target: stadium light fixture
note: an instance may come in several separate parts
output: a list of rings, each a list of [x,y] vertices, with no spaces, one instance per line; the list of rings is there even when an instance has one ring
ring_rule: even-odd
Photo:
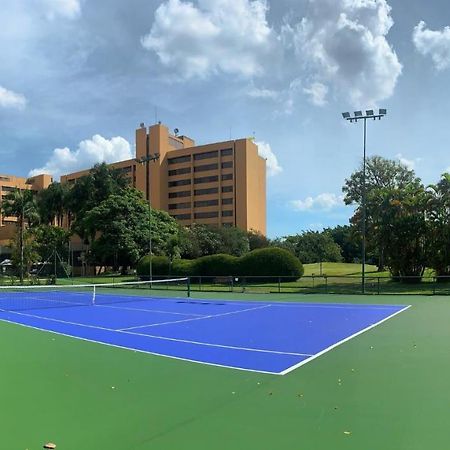
[[[367,130],[367,119],[377,119],[381,120],[381,118],[386,116],[388,110],[384,109],[379,109],[379,114],[375,115],[373,110],[366,110],[366,115],[363,115],[362,111],[354,111],[354,118],[348,113],[342,113],[343,118],[351,123],[355,122],[356,123],[360,120],[364,120],[363,153],[363,170],[362,193],[362,222],[361,226],[362,236],[362,246],[361,250],[362,256],[362,293],[366,293],[365,280],[366,252],[366,219],[367,215],[366,182],[366,152]]]

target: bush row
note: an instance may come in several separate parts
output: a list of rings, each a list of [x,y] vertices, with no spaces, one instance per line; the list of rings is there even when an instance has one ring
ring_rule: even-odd
[[[206,256],[193,260],[184,260],[180,259],[176,260],[171,264],[168,258],[164,256],[152,256],[152,274],[155,276],[231,276],[280,277],[288,277],[293,280],[300,278],[303,274],[304,270],[300,261],[287,250],[275,247],[253,250],[242,257],[237,257],[225,254],[221,254]],[[146,256],[139,261],[137,268],[137,274],[142,279],[148,279],[150,268],[150,257]]]

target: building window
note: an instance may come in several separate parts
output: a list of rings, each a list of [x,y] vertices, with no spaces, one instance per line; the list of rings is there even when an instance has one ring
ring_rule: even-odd
[[[168,187],[170,188],[171,187],[184,186],[192,184],[190,179],[185,179],[183,180],[173,181],[168,183]]]
[[[195,213],[194,216],[195,219],[204,219],[213,218],[217,218],[219,214],[217,213],[219,212],[215,211],[213,212],[203,212]]]
[[[10,178],[8,177],[0,176],[0,181],[5,181],[9,182],[10,180]]]
[[[13,192],[17,190],[20,190],[16,187],[4,186],[2,186],[2,191],[9,192]]]
[[[221,178],[223,180],[221,181],[232,180],[233,178],[233,174],[231,173],[229,174],[223,174]]]
[[[233,223],[228,222],[224,222],[223,224],[222,222],[222,226],[226,228],[228,228],[233,227]]]
[[[206,189],[197,189],[194,191],[194,195],[197,196],[213,194],[217,194],[218,192],[218,188],[208,188]]]
[[[194,154],[194,160],[200,160],[214,158],[218,156],[218,151],[208,151],[210,152],[206,152]]]
[[[218,180],[218,176],[210,176],[206,177],[194,178],[194,184],[200,184],[213,182],[217,182]]]
[[[189,155],[185,155],[187,156],[182,156],[168,159],[168,164],[170,165],[174,164],[178,164],[191,161],[191,156]]]
[[[222,212],[222,217],[229,217],[233,216],[233,211],[231,210],[225,210],[223,211]]]
[[[222,158],[224,156],[231,156],[233,154],[233,150],[232,148],[226,148],[228,149],[223,149],[221,150],[221,154]]]
[[[194,205],[196,207],[203,207],[216,206],[218,205],[218,201],[217,199],[215,200],[196,201],[195,200]]]
[[[191,214],[180,214],[178,215],[172,215],[173,218],[177,220],[190,220],[191,218]]]
[[[222,169],[231,168],[233,167],[233,162],[231,161],[221,162],[221,167]]]
[[[222,205],[228,205],[233,204],[233,198],[223,198],[222,201]]]
[[[190,191],[182,191],[178,192],[173,192],[169,193],[169,198],[175,198],[190,197],[191,193]]]
[[[212,170],[217,170],[218,168],[218,164],[214,163],[215,164],[210,164],[194,167],[194,172],[200,172]]]
[[[223,186],[222,189],[222,193],[228,193],[233,192],[233,186]]]
[[[184,202],[186,203],[169,204],[169,210],[180,209],[187,209],[191,207],[191,203],[189,202]]]
[[[186,168],[175,169],[173,170],[169,170],[169,176],[179,175],[191,173],[191,169],[190,167],[186,167]]]

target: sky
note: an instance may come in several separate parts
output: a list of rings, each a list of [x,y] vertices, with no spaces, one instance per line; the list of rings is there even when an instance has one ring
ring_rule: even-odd
[[[450,131],[448,112],[450,101],[450,3],[440,0],[166,0],[1,0],[0,17],[0,173],[23,176],[46,172],[56,176],[91,166],[100,161],[112,162],[133,157],[135,129],[143,122],[150,125],[158,121],[195,139],[197,144],[254,136],[261,155],[267,159],[268,236],[275,237],[347,223],[354,209],[342,203],[342,185],[362,161],[362,124],[350,124],[342,119],[341,112],[387,107],[388,113],[384,120],[368,123],[368,154],[399,160],[415,171],[425,184],[437,182],[443,172],[450,170]]]

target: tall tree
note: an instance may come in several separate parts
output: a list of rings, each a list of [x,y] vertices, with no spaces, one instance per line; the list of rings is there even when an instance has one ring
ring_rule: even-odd
[[[392,274],[407,282],[415,282],[420,280],[425,270],[428,258],[428,241],[429,227],[427,221],[427,215],[428,195],[423,186],[417,187],[413,185],[398,189],[383,189],[378,193],[384,213],[379,224],[380,234],[383,238],[385,249],[386,262]]]
[[[151,225],[149,221],[149,212],[148,205],[140,192],[134,189],[124,189],[120,194],[111,195],[97,206],[86,212],[85,216],[80,220],[82,226],[93,239],[91,249],[91,261],[101,266],[108,265],[112,266],[117,270],[120,266],[124,272],[127,267],[135,265],[140,258],[149,251],[149,238],[151,226],[152,248],[152,254],[165,254],[167,243],[173,236],[177,236],[178,227],[174,219],[164,212],[156,210],[151,210]]]
[[[336,244],[328,233],[315,231],[306,231],[301,234],[284,237],[285,238],[272,241],[272,245],[287,249],[296,255],[300,260],[304,264],[314,263],[327,261],[328,262],[340,262],[342,259],[340,247]]]
[[[78,178],[70,189],[66,199],[71,231],[77,234],[82,240],[87,247],[87,252],[90,253],[90,247],[95,238],[95,227],[89,226],[88,228],[85,219],[88,212],[97,207],[104,201],[113,195],[119,195],[127,186],[127,180],[119,170],[113,169],[103,162],[94,166],[87,175]]]
[[[7,194],[3,201],[2,210],[4,215],[7,216],[16,217],[17,221],[17,245],[19,252],[19,256],[17,259],[19,265],[20,281],[23,282],[24,274],[26,266],[24,258],[25,250],[25,230],[26,226],[30,227],[39,223],[39,216],[33,192],[30,190],[23,190],[17,189]]]
[[[435,271],[437,276],[444,277],[450,277],[450,174],[445,172],[437,184],[428,186],[429,199],[428,204],[429,234],[430,253],[429,260],[431,266]]]
[[[414,171],[409,169],[404,165],[399,162],[387,159],[380,156],[374,156],[367,159],[366,170],[366,230],[367,250],[368,254],[373,254],[378,261],[378,270],[384,270],[385,240],[380,230],[380,224],[383,219],[384,210],[383,201],[383,197],[379,194],[386,190],[396,189],[400,191],[407,188],[418,189],[421,185],[421,180],[415,175]],[[361,167],[346,180],[342,189],[345,195],[344,200],[347,205],[357,205],[354,215],[351,219],[351,223],[355,226],[357,230],[361,230],[362,206],[363,168]]]
[[[358,234],[358,230],[353,226],[345,225],[343,226],[339,225],[333,228],[328,228],[323,230],[330,235],[335,243],[341,248],[342,256],[345,262],[350,263],[360,260],[361,255],[360,244],[360,240]]]
[[[37,205],[40,217],[41,217],[41,222],[49,225],[54,223],[58,226],[62,228],[64,215],[68,209],[68,200],[69,190],[68,185],[55,182],[48,186],[48,188],[39,192],[37,198]]]

